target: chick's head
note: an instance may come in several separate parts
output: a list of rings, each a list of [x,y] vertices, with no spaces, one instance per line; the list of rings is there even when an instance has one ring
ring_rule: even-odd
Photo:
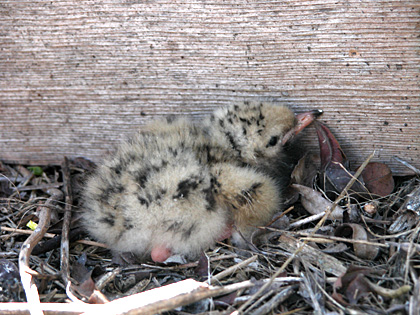
[[[223,142],[221,143],[231,149],[243,162],[253,165],[257,164],[264,160],[278,156],[282,151],[285,143],[284,138],[289,138],[292,131],[296,126],[298,122],[293,112],[287,107],[265,102],[245,102],[240,104],[227,107],[216,111],[210,120],[210,133],[215,141]]]

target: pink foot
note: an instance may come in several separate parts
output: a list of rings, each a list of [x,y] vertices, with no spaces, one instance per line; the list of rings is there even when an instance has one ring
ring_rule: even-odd
[[[155,247],[154,247],[151,252],[151,257],[154,262],[163,262],[171,256],[172,254],[171,250],[166,247],[163,245],[159,245]]]
[[[231,237],[232,234],[233,224],[228,224],[225,228],[221,235],[217,238],[217,241],[221,241]]]

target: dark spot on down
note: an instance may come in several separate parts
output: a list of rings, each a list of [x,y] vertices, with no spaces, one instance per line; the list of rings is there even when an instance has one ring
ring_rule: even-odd
[[[129,152],[126,156],[126,159],[125,159],[127,163],[134,161],[135,161],[140,157],[138,156],[134,153],[133,152]]]
[[[235,144],[235,142],[234,138],[230,132],[226,132],[225,134],[229,141],[229,142],[234,150],[240,153],[242,152],[238,149],[236,142]]]
[[[141,196],[137,196],[137,198],[140,203],[141,204],[146,206],[147,208],[149,205],[149,201]]]
[[[207,211],[213,211],[215,210],[215,206],[216,202],[214,196],[212,192],[212,187],[206,188],[208,189],[203,190],[204,196],[205,194],[205,199],[207,203],[206,208]]]
[[[155,200],[161,200],[163,195],[165,195],[167,191],[168,190],[161,188],[163,189],[161,189],[157,192],[155,196]]]
[[[175,158],[178,154],[178,150],[171,147],[170,146],[169,151]]]
[[[199,181],[196,179],[187,179],[178,183],[177,191],[173,198],[183,198],[187,199],[189,194],[191,190],[193,190],[197,188],[199,184]]]
[[[220,182],[218,181],[216,177],[212,176],[210,181],[211,183],[211,188],[213,189],[215,186],[220,188],[221,186]],[[219,176],[221,173],[220,171],[220,173]]]
[[[124,189],[123,185],[119,183],[114,183],[116,184],[108,184],[108,186],[104,189],[100,195],[100,197],[101,201],[106,202],[108,202],[112,195],[115,194],[121,193],[125,190]]]
[[[123,224],[125,229],[129,230],[133,228],[134,228],[134,226],[130,219],[125,218],[124,221],[124,223]]]
[[[255,183],[251,186],[250,190],[255,194],[257,189],[261,187],[263,184],[258,182],[259,183]]]
[[[239,118],[240,121],[247,124],[249,127],[251,124],[251,122],[247,119],[243,118]]]
[[[106,216],[99,219],[99,222],[105,223],[111,226],[114,226],[115,224],[115,215],[111,213],[107,214],[106,215]]]
[[[122,171],[122,167],[121,163],[118,164],[110,168],[110,170],[117,174],[118,175],[120,175]]]
[[[182,225],[182,223],[180,222],[176,222],[176,221],[172,223],[168,226],[167,231],[172,231],[176,232],[179,231]],[[167,222],[163,222],[166,223],[171,222],[169,221],[165,221]]]
[[[195,229],[196,228],[195,224],[192,224],[189,228],[183,231],[182,236],[183,239],[186,240],[191,237],[192,233]]]
[[[213,159],[213,158],[210,151],[210,146],[208,144],[201,146],[202,147],[198,151],[203,153],[205,157],[207,162],[211,162]]]
[[[148,169],[142,169],[137,171],[133,174],[135,182],[138,183],[141,188],[144,188],[147,181],[148,174],[150,170]]]
[[[257,193],[257,189],[261,187],[262,185],[262,183],[254,183],[250,188],[242,190],[240,194],[235,197],[235,199],[240,206],[242,206],[248,203],[252,203],[254,198],[255,198]]]

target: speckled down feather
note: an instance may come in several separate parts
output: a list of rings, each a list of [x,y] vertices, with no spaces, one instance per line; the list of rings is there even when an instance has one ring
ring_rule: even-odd
[[[278,180],[269,175],[272,162],[281,158],[282,150],[281,138],[297,123],[294,114],[286,107],[260,102],[246,102],[217,110],[203,122],[196,124],[184,119],[160,120],[149,124],[128,141],[122,143],[114,154],[106,158],[87,182],[84,197],[84,219],[86,228],[94,238],[107,244],[114,250],[133,253],[146,258],[151,254],[153,260],[162,261],[172,254],[196,255],[212,246],[216,241],[230,235],[232,225],[235,240],[241,241],[240,234],[248,238],[255,227],[266,224],[281,207],[281,188]]]

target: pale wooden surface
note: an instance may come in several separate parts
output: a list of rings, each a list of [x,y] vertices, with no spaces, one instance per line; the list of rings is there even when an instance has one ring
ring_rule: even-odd
[[[149,120],[165,114],[189,115],[198,120],[214,108],[239,99],[256,97],[284,102],[298,111],[315,108],[323,109],[325,113],[322,119],[331,127],[353,164],[359,164],[375,149],[377,153],[376,160],[388,163],[396,174],[411,173],[392,158],[395,154],[420,168],[420,83],[420,4],[419,0],[405,1],[300,1],[245,1],[241,0],[219,1],[133,1],[123,0],[101,1],[29,1],[15,0],[0,2],[0,160],[35,164],[58,163],[64,155],[89,157],[97,161],[105,152],[112,150],[115,144]],[[315,150],[318,144],[310,136],[308,141]]]

